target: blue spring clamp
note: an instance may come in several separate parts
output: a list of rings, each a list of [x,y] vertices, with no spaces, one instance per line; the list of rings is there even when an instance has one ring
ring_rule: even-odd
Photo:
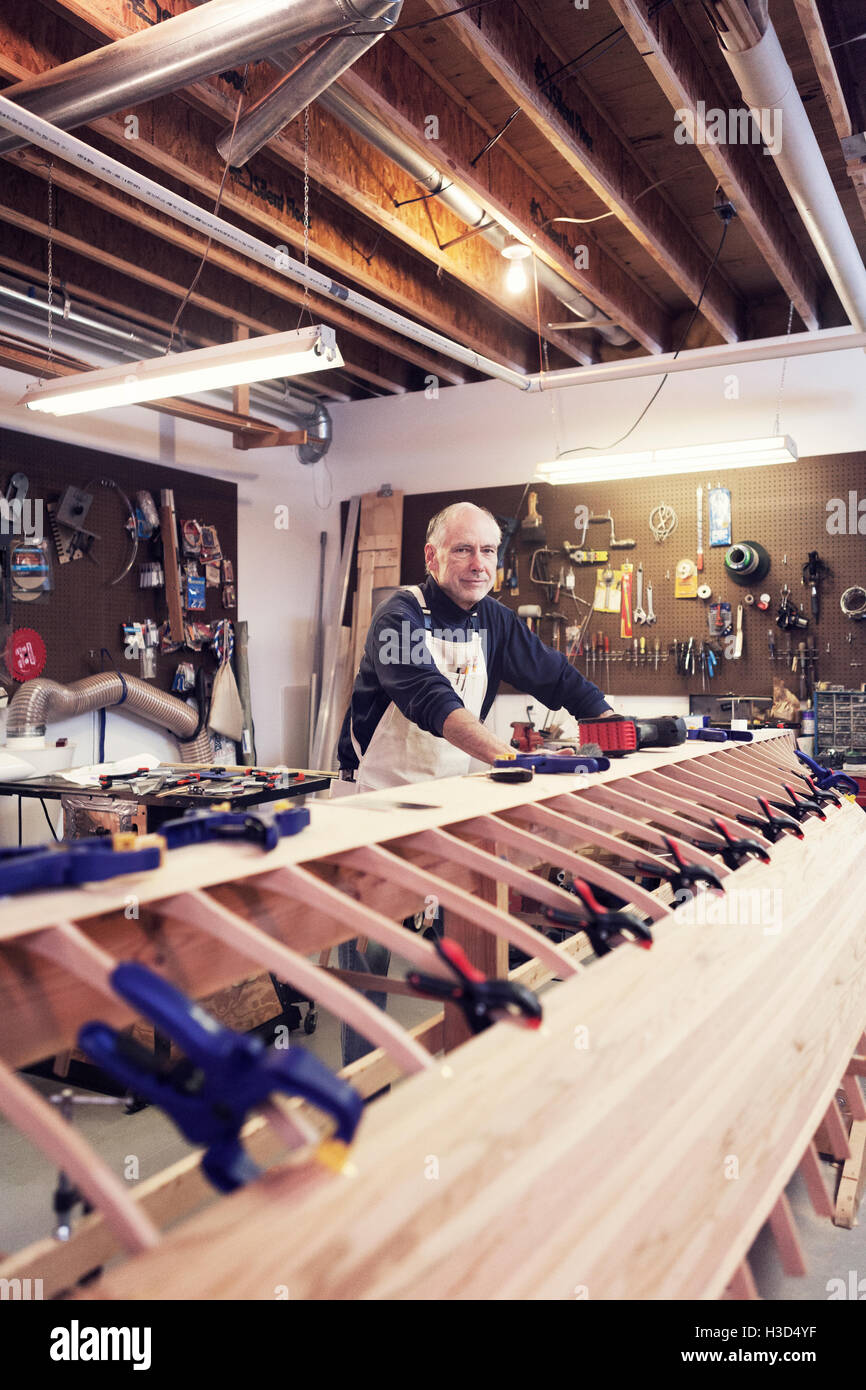
[[[560,774],[584,771],[591,773],[606,771],[610,766],[610,760],[602,755],[593,757],[563,754],[549,754],[537,752],[516,754],[513,758],[496,759],[494,766],[505,769],[511,767],[528,768],[539,774]]]
[[[160,825],[159,834],[164,837],[167,847],[172,849],[219,840],[247,840],[259,844],[265,852],[274,849],[282,836],[295,835],[310,823],[310,813],[308,809],[279,802],[272,805],[238,811],[224,810],[192,810],[177,818]]]
[[[176,1041],[186,1056],[178,1063],[163,1067],[148,1050],[124,1033],[100,1022],[90,1022],[80,1029],[77,1043],[93,1062],[139,1096],[164,1110],[187,1139],[206,1146],[201,1166],[215,1188],[229,1193],[259,1175],[260,1170],[243,1148],[240,1132],[249,1114],[275,1093],[300,1096],[334,1116],[337,1131],[321,1149],[323,1160],[335,1168],[354,1135],[364,1106],[360,1094],[336,1076],[316,1057],[301,1047],[284,1050],[268,1049],[260,1038],[226,1029],[180,991],[142,964],[127,962],[117,966],[110,977],[113,989],[139,1014],[151,1019],[158,1030]]]
[[[35,889],[78,885],[158,868],[162,860],[163,845],[158,836],[138,836],[132,833],[120,832],[113,835],[53,843],[0,849],[0,896]]]
[[[794,749],[795,753],[798,759],[810,769],[812,776],[820,790],[827,790],[838,789],[843,792],[856,796],[859,790],[859,785],[856,780],[849,775],[826,768],[799,749]]]

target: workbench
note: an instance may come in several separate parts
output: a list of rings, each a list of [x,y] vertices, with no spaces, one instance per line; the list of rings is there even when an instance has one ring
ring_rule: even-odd
[[[128,786],[118,783],[107,789],[80,787],[55,773],[19,781],[0,781],[0,796],[11,796],[47,800],[60,800],[65,796],[115,799],[147,807],[147,832],[155,831],[163,821],[191,809],[203,809],[220,797],[209,798],[184,792],[180,789],[172,794],[138,794]],[[243,809],[256,805],[328,790],[331,778],[321,773],[305,772],[301,775],[297,772],[292,775],[288,787],[269,789],[255,786],[248,794],[237,794],[227,798],[234,809]]]

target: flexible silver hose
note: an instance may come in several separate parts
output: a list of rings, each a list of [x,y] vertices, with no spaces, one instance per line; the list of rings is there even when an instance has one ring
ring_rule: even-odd
[[[182,739],[190,739],[198,724],[198,711],[176,697],[153,687],[139,678],[106,672],[85,678],[67,687],[47,679],[36,679],[21,686],[10,701],[7,719],[7,739],[44,736],[47,724],[106,707],[119,705],[149,722],[162,727]],[[213,746],[208,730],[204,729],[191,742],[179,742],[181,761],[186,763],[207,762],[213,758]]]

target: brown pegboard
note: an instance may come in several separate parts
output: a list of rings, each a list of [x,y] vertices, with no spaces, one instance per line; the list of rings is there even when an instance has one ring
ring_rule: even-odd
[[[648,649],[658,635],[664,655],[675,639],[709,637],[704,602],[674,599],[674,572],[680,558],[696,558],[696,488],[704,487],[704,570],[698,581],[710,584],[714,596],[731,601],[734,615],[745,591],[727,578],[723,565],[725,548],[709,549],[706,491],[716,483],[732,491],[732,541],[757,540],[771,556],[770,572],[753,592],[769,591],[773,604],[766,614],[753,607],[744,609],[744,651],[741,661],[723,660],[707,692],[723,698],[727,695],[771,695],[773,674],[784,675],[788,637],[775,624],[780,589],[785,580],[809,617],[808,589],[801,587],[801,570],[809,551],[816,548],[833,573],[821,586],[821,618],[801,635],[791,634],[794,652],[802,635],[811,646],[818,637],[818,679],[856,689],[866,677],[866,625],[845,620],[838,605],[841,593],[852,584],[866,585],[866,452],[799,460],[797,464],[645,479],[587,486],[534,484],[550,548],[581,540],[574,527],[574,508],[585,504],[594,515],[612,511],[617,536],[636,539],[635,550],[611,552],[613,562],[644,563],[644,580],[651,579],[657,623],[646,631]],[[612,660],[609,686],[597,664],[594,680],[613,695],[701,693],[701,676],[677,677],[670,658],[655,669]],[[433,493],[405,497],[402,569],[402,582],[415,582],[423,572],[423,546],[427,522],[435,512],[459,498],[455,493]],[[524,492],[521,486],[461,491],[460,496],[501,516],[512,516]],[[830,534],[827,529],[830,499],[848,500],[851,492],[862,504],[863,534]],[[512,608],[528,602],[549,606],[542,590],[529,583],[530,544],[520,541],[520,598],[498,597]],[[662,501],[675,508],[678,527],[663,544],[654,542],[647,524],[651,510]],[[612,655],[623,651],[618,617],[595,613],[590,628],[608,634]],[[595,568],[576,568],[576,593],[592,600]],[[591,525],[586,546],[604,549],[610,528]],[[774,666],[769,660],[768,630],[773,628],[778,656]],[[562,592],[559,609],[570,616],[575,607]],[[798,676],[787,669],[789,687],[798,694]],[[541,636],[550,642],[552,624],[544,623]],[[593,678],[584,658],[577,667]]]
[[[45,528],[53,563],[54,591],[45,600],[12,603],[12,628],[30,627],[41,633],[48,651],[43,676],[67,684],[100,670],[100,649],[105,646],[118,670],[127,675],[140,675],[140,661],[124,659],[121,626],[124,621],[151,618],[161,623],[167,615],[164,589],[139,588],[139,561],[161,558],[161,542],[140,541],[137,559],[130,573],[113,588],[109,583],[120,571],[129,553],[123,506],[114,489],[98,488],[85,524],[102,538],[93,544],[98,565],[85,558],[60,566],[45,514]],[[233,562],[237,587],[237,488],[235,484],[10,430],[0,430],[0,492],[5,493],[11,474],[22,471],[29,479],[28,497],[55,502],[68,484],[81,487],[94,478],[111,477],[134,504],[136,491],[147,488],[159,509],[161,488],[173,488],[178,521],[193,518],[217,527],[223,554]],[[178,661],[188,660],[197,666],[204,658],[210,671],[214,664],[206,655],[186,650],[158,658],[154,686],[168,691]],[[238,611],[222,609],[222,587],[206,590],[207,610],[189,615],[206,623],[225,617],[235,622]]]

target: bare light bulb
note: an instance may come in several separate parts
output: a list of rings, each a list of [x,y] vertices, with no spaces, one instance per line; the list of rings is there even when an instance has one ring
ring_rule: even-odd
[[[516,295],[524,292],[528,286],[528,280],[522,260],[511,260],[507,270],[505,280],[505,286],[508,292]]]

